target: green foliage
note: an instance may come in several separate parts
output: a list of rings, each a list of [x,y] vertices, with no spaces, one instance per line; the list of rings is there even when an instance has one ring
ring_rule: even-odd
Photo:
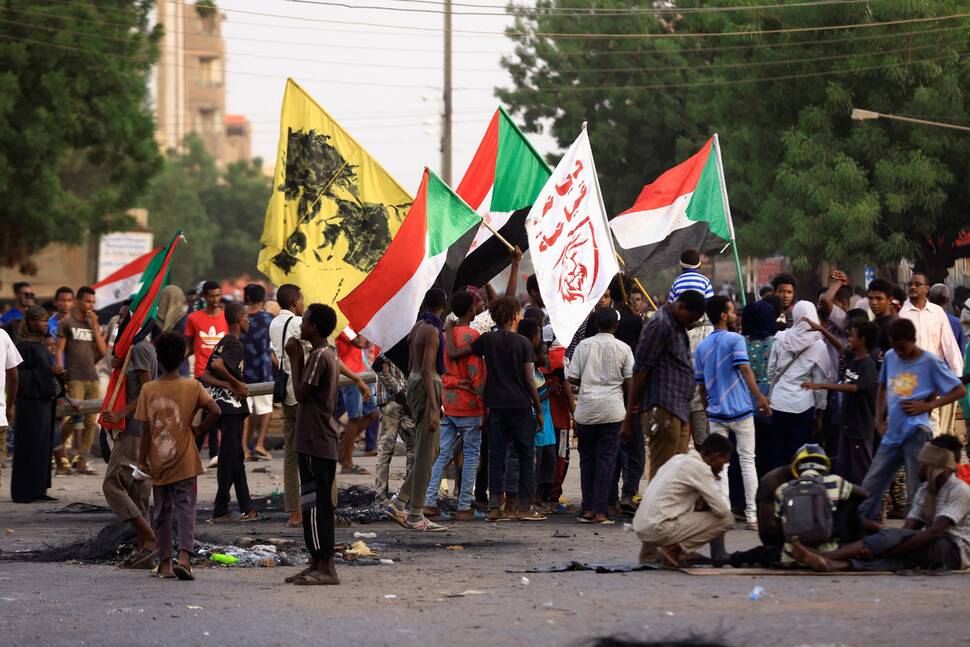
[[[126,214],[162,164],[154,137],[155,125],[148,104],[147,77],[158,55],[161,27],[149,28],[150,0],[120,0],[110,3],[81,1],[56,3],[33,0],[6,0],[0,7],[0,169],[0,262],[31,272],[30,256],[52,242],[79,244],[88,230],[96,235],[132,224]]]
[[[262,175],[260,158],[230,164],[224,172],[219,171],[215,160],[205,149],[202,139],[193,132],[184,139],[182,152],[168,151],[164,170],[152,184],[144,205],[149,211],[149,222],[155,231],[165,235],[179,228],[184,230],[188,243],[180,246],[172,272],[172,282],[188,289],[202,280],[218,280],[248,274],[255,276],[267,198],[271,189],[271,179]]]
[[[217,10],[216,4],[211,0],[198,0],[195,4],[196,10],[199,16],[203,18],[207,18],[215,15]]]
[[[964,2],[903,0],[859,4],[693,13],[687,9],[767,4],[760,0],[681,1],[674,10],[631,16],[603,16],[604,9],[630,10],[630,3],[619,0],[541,0],[536,9],[516,9],[516,53],[504,63],[513,78],[512,88],[496,91],[532,132],[548,127],[563,147],[572,142],[586,119],[609,212],[615,214],[629,207],[643,186],[699,149],[714,131],[720,134],[727,184],[742,254],[786,254],[798,270],[812,269],[821,259],[844,265],[893,263],[903,257],[914,259],[938,278],[954,260],[953,242],[970,220],[967,213],[970,169],[970,137],[965,132],[882,119],[860,123],[850,121],[852,107],[970,126],[968,18],[899,22],[965,13]],[[801,31],[797,29],[894,22],[893,25]],[[592,6],[601,10],[598,16],[567,8]],[[606,39],[567,34],[618,34]],[[716,35],[728,32],[762,32],[735,36]],[[640,33],[679,36],[645,38]]]

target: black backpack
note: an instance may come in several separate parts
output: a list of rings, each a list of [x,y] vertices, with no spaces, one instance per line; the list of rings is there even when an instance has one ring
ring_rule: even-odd
[[[834,528],[834,520],[827,490],[822,476],[807,476],[790,481],[783,491],[782,498],[781,522],[785,538],[790,542],[794,536],[803,544],[820,544],[832,539]]]

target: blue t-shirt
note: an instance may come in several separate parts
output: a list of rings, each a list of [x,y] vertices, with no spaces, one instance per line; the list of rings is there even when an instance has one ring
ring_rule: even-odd
[[[692,289],[701,292],[704,296],[705,300],[710,299],[714,293],[709,279],[695,269],[684,269],[682,273],[674,281],[668,295],[668,299],[672,301],[676,300],[684,291]]]
[[[12,308],[0,317],[0,323],[6,323],[9,321],[17,319],[23,319],[25,314],[16,308]]]
[[[698,344],[695,354],[695,379],[698,384],[704,384],[707,390],[708,402],[707,412],[710,420],[722,422],[731,422],[743,419],[753,415],[752,402],[747,386],[738,367],[744,365],[750,364],[745,339],[740,334],[723,330],[716,330]]]
[[[935,393],[940,396],[947,394],[959,385],[960,381],[945,362],[932,353],[924,350],[918,359],[910,361],[904,361],[897,356],[894,350],[889,350],[884,357],[879,380],[887,388],[888,416],[888,429],[881,442],[890,446],[898,446],[904,443],[921,427],[930,429],[930,413],[925,413],[910,417],[903,411],[902,404],[907,401],[925,399]]]
[[[56,314],[48,318],[48,334],[56,339],[56,334],[59,322]]]
[[[269,325],[275,317],[266,311],[248,314],[250,325],[248,332],[240,336],[244,352],[244,364],[243,379],[248,384],[273,381],[270,343],[269,336]]]

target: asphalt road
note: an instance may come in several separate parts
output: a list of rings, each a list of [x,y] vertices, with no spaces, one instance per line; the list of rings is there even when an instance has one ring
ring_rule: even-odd
[[[589,526],[560,515],[543,522],[453,523],[447,533],[416,535],[385,521],[337,531],[337,541],[351,542],[355,531],[377,532],[377,538],[364,540],[394,565],[337,564],[342,584],[336,587],[298,587],[281,582],[294,568],[196,567],[196,582],[150,579],[144,571],[123,571],[110,564],[18,562],[16,553],[91,535],[113,519],[111,513],[51,514],[71,501],[103,504],[98,477],[73,476],[56,480],[50,493],[61,501],[44,505],[17,505],[9,502],[9,469],[4,469],[0,482],[0,642],[5,645],[276,645],[306,643],[334,645],[580,645],[595,637],[620,634],[641,640],[704,638],[728,645],[950,645],[970,642],[968,576],[906,578],[894,576],[805,576],[759,577],[729,575],[702,577],[659,571],[612,574],[577,572],[526,575],[506,572],[578,561],[590,563],[633,562],[639,542],[619,524],[609,527]],[[245,524],[206,525],[207,510],[199,510],[197,531],[230,542],[245,534],[261,542],[274,537],[300,541],[301,531],[285,527],[285,513],[271,513],[268,520]],[[282,460],[246,465],[267,468],[266,473],[250,473],[251,491],[264,496],[278,487]],[[199,508],[211,506],[215,488],[214,470],[199,480]],[[749,548],[758,538],[742,528],[729,534],[727,543],[730,550]],[[567,498],[578,500],[578,470],[573,469],[567,482]],[[371,484],[371,477],[340,477],[340,484]],[[764,598],[753,602],[748,595],[756,584],[767,589]],[[403,457],[395,457],[391,472],[403,471]],[[359,459],[368,468],[374,459]]]

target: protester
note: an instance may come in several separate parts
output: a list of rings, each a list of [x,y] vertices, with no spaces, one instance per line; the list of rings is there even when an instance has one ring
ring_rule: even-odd
[[[791,465],[791,473],[796,479],[779,486],[775,493],[775,515],[785,540],[780,561],[782,566],[791,567],[796,564],[804,566],[809,565],[793,555],[793,544],[800,539],[796,536],[788,536],[783,529],[785,516],[802,514],[801,510],[792,510],[798,506],[788,495],[795,488],[811,482],[820,484],[824,489],[832,517],[832,524],[829,535],[810,544],[819,551],[833,550],[839,546],[839,539],[846,542],[857,540],[861,535],[861,528],[857,522],[850,531],[849,526],[858,519],[858,504],[867,498],[867,491],[831,472],[831,462],[822,447],[816,444],[806,444],[797,451]],[[809,498],[806,504],[813,506],[809,514],[814,513],[816,520],[821,518],[814,501]]]
[[[77,400],[97,399],[101,397],[100,386],[96,365],[106,353],[106,344],[100,333],[97,316],[94,311],[95,295],[93,288],[85,286],[77,291],[74,312],[58,324],[55,365],[66,370],[67,387],[70,397]],[[88,464],[90,450],[95,438],[97,425],[97,413],[84,416],[82,431],[75,426],[72,447],[72,465],[78,474],[97,475],[97,471]]]
[[[918,272],[912,274],[907,284],[909,298],[900,309],[899,316],[913,322],[916,332],[916,346],[942,359],[949,367],[954,376],[960,376],[963,371],[963,355],[958,346],[945,311],[939,306],[930,302],[927,297],[930,289],[926,275]],[[936,407],[931,416],[931,427],[934,435],[952,434],[955,420],[955,404]]]
[[[619,445],[619,431],[625,415],[623,403],[624,392],[628,391],[633,372],[634,359],[630,346],[613,336],[621,319],[618,310],[606,306],[596,313],[594,322],[600,333],[580,342],[566,373],[568,382],[580,388],[573,419],[576,424],[577,446],[580,453],[580,472],[583,495],[581,521],[602,524],[614,523],[607,514],[608,492],[613,488],[613,477]]]
[[[811,549],[794,542],[793,553],[798,560],[821,572],[850,570],[859,571],[908,571],[917,575],[924,569],[929,569],[929,575],[943,575],[970,566],[970,487],[955,476],[956,462],[953,453],[940,438],[924,444],[918,456],[920,486],[914,498],[903,528],[886,528],[859,541],[829,552]]]
[[[546,499],[555,482],[555,476],[558,465],[557,454],[557,435],[550,409],[549,385],[545,377],[550,367],[548,348],[546,342],[540,341],[536,347],[535,379],[543,416],[543,426],[535,435],[535,490],[531,502],[533,507],[542,515],[556,513],[556,506],[546,506]]]
[[[244,351],[244,381],[249,385],[273,381],[273,367],[279,364],[270,347],[269,330],[274,317],[263,309],[266,293],[265,288],[258,284],[247,284],[244,289],[244,301],[249,321],[249,329],[240,338]],[[273,408],[272,394],[249,396],[247,403],[251,412],[246,422],[242,445],[244,460],[272,460],[271,454],[263,447]],[[249,443],[255,443],[251,451]]]
[[[14,306],[0,317],[0,325],[16,319],[23,319],[27,309],[34,304],[34,299],[35,295],[30,284],[26,282],[15,282],[12,287],[15,298],[15,302]]]
[[[340,583],[333,560],[336,495],[335,485],[339,435],[335,415],[335,409],[340,371],[336,353],[327,340],[336,326],[336,312],[327,305],[311,304],[303,315],[300,326],[300,337],[290,337],[284,348],[293,371],[292,378],[294,394],[298,402],[294,443],[299,457],[304,538],[310,557],[309,566],[297,575],[285,578],[286,582],[301,585],[336,585]],[[304,349],[302,340],[309,342],[312,350],[304,360]]]
[[[178,369],[186,354],[186,337],[173,331],[158,336],[154,341],[157,360],[164,370],[161,377],[142,386],[134,418],[146,423],[141,438],[137,468],[151,479],[154,510],[152,525],[157,545],[159,565],[157,571],[158,577],[193,581],[194,577],[189,561],[195,550],[194,536],[197,495],[197,476],[204,471],[197,447],[192,439],[205,433],[220,418],[220,409],[199,381],[180,377]],[[178,521],[178,565],[172,566],[172,514]],[[190,423],[201,408],[208,413],[198,428]]]
[[[445,468],[451,458],[455,444],[460,437],[464,460],[461,470],[460,492],[455,518],[459,520],[470,520],[475,518],[476,513],[471,507],[473,491],[478,471],[482,440],[482,428],[485,423],[485,411],[482,401],[485,378],[484,367],[479,357],[472,355],[453,361],[446,353],[445,358],[445,374],[442,378],[442,395],[444,416],[441,420],[440,453],[432,468],[427,490],[424,514],[430,517],[440,517],[440,511],[437,506],[437,498]],[[472,294],[465,290],[452,294],[449,305],[457,320],[449,329],[448,335],[452,337],[455,347],[461,349],[470,345],[479,335],[471,326],[471,321],[478,313],[478,307]]]
[[[519,304],[515,297],[507,296],[492,301],[488,309],[498,329],[482,334],[469,345],[460,349],[456,347],[453,335],[445,335],[447,354],[454,361],[474,354],[485,358],[486,376],[483,392],[483,402],[488,411],[488,446],[489,512],[485,521],[499,521],[508,517],[501,509],[503,474],[508,444],[513,444],[519,459],[519,479],[518,499],[523,502],[529,501],[534,489],[534,436],[543,424],[540,401],[533,376],[534,350],[528,339],[512,331],[521,317]],[[545,516],[533,510],[517,510],[515,519],[540,520]]]
[[[852,292],[848,287],[848,276],[840,270],[835,270],[829,277],[829,287],[819,297],[818,302],[819,312],[824,315],[827,321],[825,329],[832,337],[823,334],[829,354],[833,375],[837,375],[840,355],[844,352],[847,346],[847,312],[850,308],[850,301]]]
[[[7,410],[11,413],[15,410],[17,414],[14,436],[15,453],[13,457],[10,491],[12,501],[16,503],[51,502],[58,500],[46,494],[51,485],[51,456],[53,449],[53,437],[55,402],[58,389],[55,374],[64,371],[55,367],[45,341],[49,317],[41,306],[29,306],[25,312],[18,342],[14,351],[23,360],[16,369],[15,392],[15,406]],[[4,332],[0,342],[3,346],[8,338]],[[4,354],[11,360],[13,355],[8,348]]]
[[[691,436],[694,446],[699,447],[710,433],[710,426],[704,402],[699,389],[695,390],[690,402],[690,410],[689,417]],[[715,330],[706,314],[687,328],[687,332],[691,357],[696,357],[697,347]]]
[[[131,465],[138,463],[142,434],[147,432],[142,421],[135,418],[139,397],[144,385],[155,379],[158,373],[156,350],[148,341],[143,339],[131,346],[128,362],[125,371],[125,407],[116,413],[102,411],[103,422],[110,424],[124,420],[124,428],[112,434],[113,444],[105,473],[102,489],[106,501],[121,523],[131,523],[137,534],[137,549],[135,555],[121,563],[123,568],[152,568],[158,549],[149,518],[149,503],[151,492],[151,484],[144,480],[136,480],[132,473]],[[113,368],[122,368],[125,362],[112,355]],[[128,314],[127,301],[119,313],[122,322]]]
[[[792,479],[793,475],[790,464],[786,464],[769,471],[761,477],[755,497],[757,509],[757,528],[761,545],[745,551],[733,552],[730,557],[730,564],[736,568],[754,565],[771,568],[780,563],[782,548],[786,540],[776,513],[776,492],[778,488]]]
[[[695,552],[707,543],[711,544],[711,559],[716,567],[728,562],[729,557],[725,549],[724,534],[734,527],[734,520],[729,501],[717,483],[724,466],[729,461],[733,448],[729,440],[720,434],[711,434],[698,450],[672,457],[657,473],[653,474],[633,521],[633,528],[642,543],[639,559],[641,563],[657,561],[658,551],[663,564],[677,568],[686,566],[699,557]]]
[[[751,401],[754,397],[756,409],[765,415],[771,415],[770,403],[760,392],[748,357],[744,338],[735,331],[737,320],[734,304],[729,297],[718,295],[708,300],[706,307],[707,317],[713,324],[714,331],[698,345],[694,358],[695,377],[713,433],[718,433],[726,437],[734,433],[745,493],[745,515],[748,529],[757,529],[757,515],[755,497],[758,482],[755,464],[755,433]],[[723,478],[720,482],[723,491],[729,495],[728,478]]]
[[[433,288],[426,293],[422,303],[418,322],[414,325],[407,338],[410,355],[410,373],[407,384],[407,402],[415,420],[415,458],[413,467],[406,476],[396,499],[384,508],[386,514],[407,529],[422,532],[433,532],[442,531],[446,528],[427,519],[423,513],[426,494],[432,468],[440,450],[440,414],[442,386],[440,377],[444,370],[443,324],[441,320],[446,307],[447,295],[441,289]]]
[[[771,402],[775,467],[786,464],[798,448],[808,443],[812,431],[820,426],[822,413],[826,406],[825,392],[820,391],[809,391],[800,387],[804,382],[827,383],[834,381],[827,350],[819,332],[812,329],[812,324],[819,323],[815,305],[807,301],[798,301],[792,309],[794,323],[791,328],[778,333],[775,337],[769,360],[768,374],[773,384],[768,397]]]
[[[375,502],[385,506],[390,503],[389,480],[390,463],[395,451],[397,440],[399,436],[405,446],[406,460],[406,474],[411,471],[415,457],[415,424],[407,405],[407,379],[393,361],[382,354],[375,359],[373,366],[378,379],[377,402],[381,413],[375,483]]]
[[[185,296],[181,288],[175,285],[166,285],[159,294],[155,324],[152,331],[152,339],[164,332],[173,331],[184,335],[188,317],[186,313]],[[191,373],[187,358],[179,367],[179,374],[183,377],[190,377]]]
[[[228,325],[228,333],[221,338],[209,357],[208,363],[200,378],[206,389],[219,406],[221,413],[218,426],[222,436],[218,458],[217,476],[218,486],[211,521],[219,522],[232,520],[229,508],[230,489],[234,488],[241,515],[240,521],[252,521],[258,517],[250,496],[242,452],[242,436],[246,417],[250,414],[247,400],[249,393],[248,387],[243,380],[244,366],[244,349],[239,337],[249,330],[249,320],[245,306],[232,302],[226,309],[225,318]]]
[[[918,487],[918,455],[924,445],[931,439],[930,412],[934,409],[955,401],[966,394],[966,388],[952,372],[943,360],[918,346],[916,328],[910,319],[902,317],[890,325],[889,334],[893,349],[885,355],[880,374],[876,405],[876,428],[882,438],[862,486],[871,495],[860,507],[860,514],[871,520],[881,508],[883,496],[901,466],[906,467],[907,510],[911,509],[913,498]],[[927,400],[937,393],[939,398]]]
[[[785,273],[781,273],[774,276],[771,281],[773,292],[780,300],[782,311],[777,320],[782,330],[789,328],[798,320],[794,318],[791,308],[794,301],[796,286],[796,281],[792,275]]]
[[[820,383],[806,382],[801,387],[813,390],[821,389],[842,394],[839,416],[839,437],[836,473],[852,483],[862,483],[872,462],[875,425],[875,412],[878,369],[870,354],[877,341],[878,329],[875,324],[862,320],[854,320],[849,322],[848,349],[851,354],[845,369],[845,379],[839,383]]]
[[[567,512],[568,506],[562,499],[562,485],[568,471],[570,456],[569,432],[572,426],[572,418],[575,407],[571,386],[566,382],[565,372],[566,368],[565,347],[554,344],[548,353],[549,359],[549,369],[543,372],[546,380],[550,415],[556,435],[557,464],[552,486],[547,494],[552,508],[558,513]],[[641,428],[641,439],[639,445],[641,460],[635,486],[631,475],[633,470],[628,469],[628,478],[624,480],[624,488],[628,484],[633,487],[628,500],[626,490],[621,500],[618,494],[613,494],[620,506],[628,505],[631,513],[636,509],[633,499],[639,492],[639,482],[642,477],[645,451]],[[620,476],[614,471],[614,493]],[[636,443],[636,438],[631,442]]]
[[[632,418],[639,413],[650,448],[650,478],[656,475],[661,466],[677,454],[686,453],[689,445],[689,403],[694,390],[693,370],[686,328],[703,316],[705,302],[702,294],[695,290],[686,290],[676,300],[663,306],[644,326],[635,356],[634,373],[627,399],[627,411],[620,430],[620,440],[629,441],[633,436]]]
[[[304,297],[299,287],[292,284],[284,284],[277,289],[277,299],[281,308],[280,314],[273,319],[270,326],[270,339],[272,351],[280,361],[280,370],[287,376],[285,392],[285,398],[281,403],[283,446],[283,473],[284,507],[286,512],[290,513],[289,526],[302,526],[302,516],[300,500],[299,464],[294,445],[294,439],[297,411],[297,402],[293,393],[292,371],[288,354],[283,350],[291,337],[300,340],[300,324],[304,311]]]
[[[340,445],[341,451],[341,474],[370,475],[369,471],[354,462],[353,452],[359,432],[368,428],[379,416],[376,399],[372,396],[366,400],[362,399],[359,390],[353,385],[339,387],[346,409],[348,419]],[[349,327],[344,329],[336,339],[336,351],[340,359],[346,367],[355,373],[362,373],[367,371],[362,350],[368,346],[368,339],[355,333]],[[372,452],[376,456],[376,446]]]
[[[668,295],[668,301],[676,301],[685,290],[695,290],[701,293],[706,301],[714,295],[710,280],[698,271],[701,261],[699,253],[693,249],[687,249],[682,252],[680,259],[680,265],[683,271],[674,281]]]
[[[959,348],[961,356],[965,353],[967,346],[967,338],[964,334],[961,324],[960,319],[952,314],[947,307],[950,301],[949,293],[949,289],[944,283],[937,283],[931,287],[927,298],[932,303],[942,308],[946,315]]]
[[[49,317],[48,324],[48,334],[56,339],[58,326],[60,321],[69,316],[74,306],[74,290],[66,286],[62,286],[56,289],[54,301],[55,309],[55,315]]]
[[[186,357],[194,355],[194,378],[199,379],[207,368],[209,359],[218,343],[228,332],[228,325],[221,306],[221,289],[218,283],[211,281],[206,281],[201,284],[200,292],[204,306],[188,314],[185,330],[187,341]],[[209,458],[208,467],[217,466],[219,459],[219,427],[212,426],[208,434]],[[200,452],[205,441],[205,437],[200,436],[195,439]],[[198,299],[196,305],[200,304]]]
[[[873,321],[877,326],[879,330],[877,345],[884,354],[892,348],[888,335],[888,327],[896,318],[892,313],[891,305],[893,298],[893,285],[884,279],[875,279],[869,283],[868,292],[867,290],[869,308],[873,315]]]

